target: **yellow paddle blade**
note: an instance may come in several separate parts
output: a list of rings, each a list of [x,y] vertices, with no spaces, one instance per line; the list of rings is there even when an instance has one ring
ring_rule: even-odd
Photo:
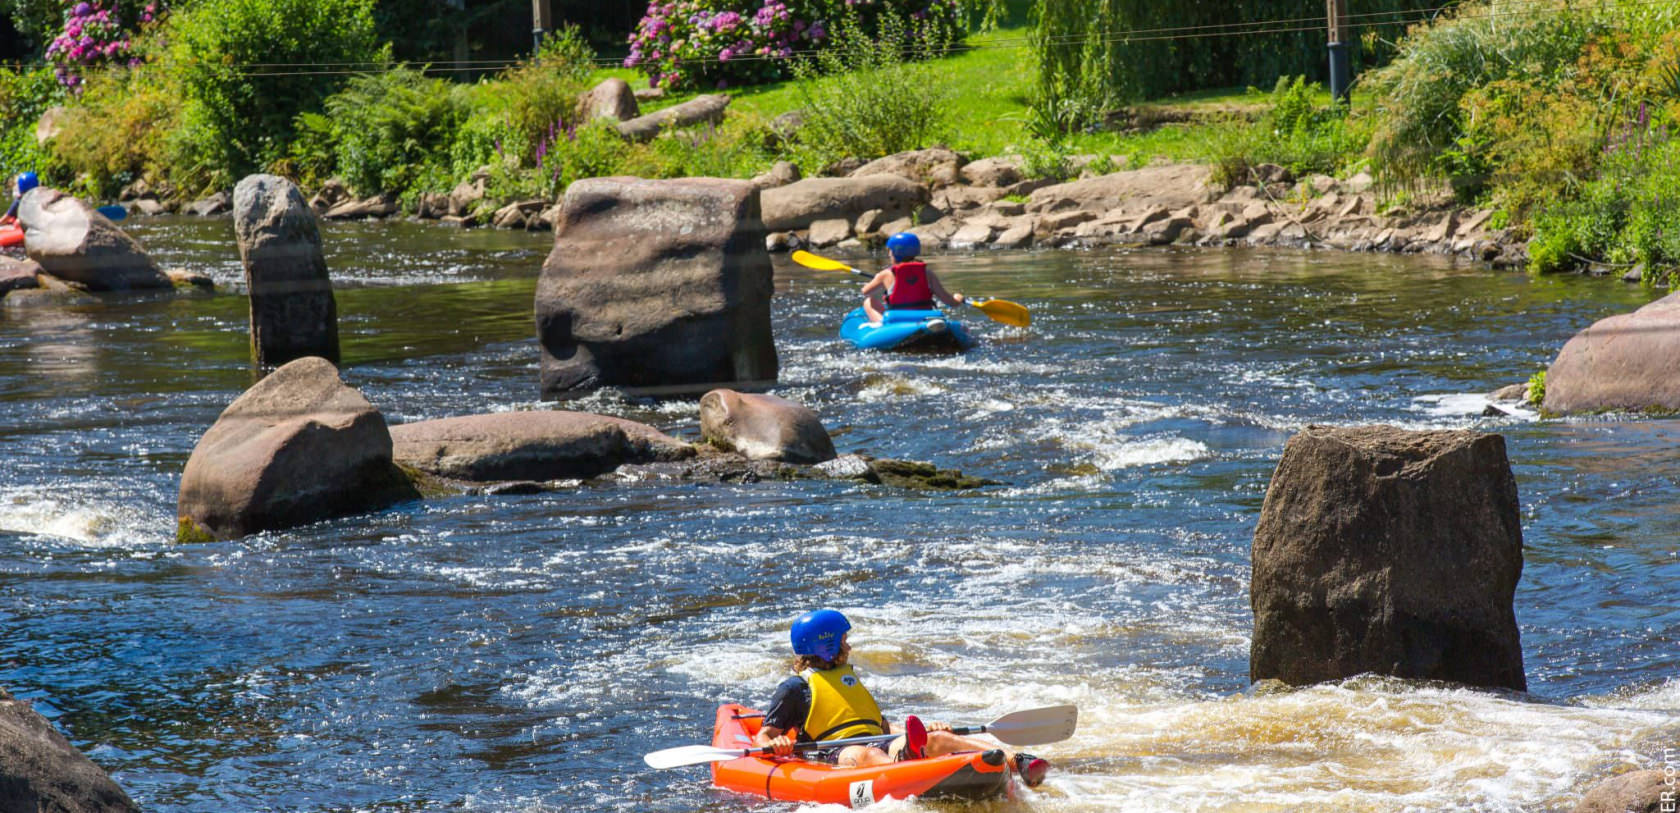
[[[801,250],[792,251],[791,259],[800,265],[817,270],[844,271],[850,272],[855,269],[844,263],[817,255]]]
[[[1018,327],[1025,327],[1030,324],[1031,318],[1027,308],[1015,302],[997,299],[983,299],[981,300],[967,300],[972,305],[983,312],[991,319],[998,322]]]

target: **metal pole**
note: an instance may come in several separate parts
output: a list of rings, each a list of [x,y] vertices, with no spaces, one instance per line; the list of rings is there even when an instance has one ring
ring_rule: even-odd
[[[547,32],[553,29],[550,0],[532,0],[533,6],[533,54],[540,50],[544,38]]]
[[[1327,0],[1327,11],[1330,89],[1334,100],[1345,103],[1349,100],[1351,80],[1351,68],[1349,48],[1346,38],[1346,0]]]

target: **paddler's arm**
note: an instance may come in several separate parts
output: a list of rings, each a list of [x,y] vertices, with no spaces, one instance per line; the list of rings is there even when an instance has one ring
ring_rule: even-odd
[[[784,731],[773,726],[762,726],[754,736],[754,744],[759,747],[767,747],[772,748],[776,756],[785,757],[791,755],[798,736],[797,728]]]
[[[893,280],[893,276],[890,269],[884,269],[876,274],[869,282],[865,284],[861,290],[861,294],[866,298],[878,291],[884,291],[890,287]]]
[[[964,302],[964,296],[960,294],[952,294],[947,291],[936,274],[930,271],[927,274],[930,289],[936,298],[953,307],[960,307]]]

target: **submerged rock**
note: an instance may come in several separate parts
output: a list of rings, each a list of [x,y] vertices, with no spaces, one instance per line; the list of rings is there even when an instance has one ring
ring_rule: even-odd
[[[1312,426],[1289,440],[1269,486],[1254,537],[1251,600],[1255,618],[1250,661],[1251,680],[1279,679],[1297,686],[1367,673],[1520,690],[1527,686],[1512,600],[1522,569],[1522,536],[1517,491],[1502,436],[1464,431],[1413,432],[1385,426],[1338,428]]]
[[[725,389],[709,391],[701,400],[699,406],[702,436],[720,449],[735,451],[751,459],[813,464],[831,460],[837,456],[831,437],[814,410],[780,397],[766,394],[745,394]]]
[[[1630,772],[1606,780],[1590,789],[1573,809],[1572,813],[1672,813],[1676,807],[1677,790],[1673,773],[1665,774],[1663,770],[1650,769]]]

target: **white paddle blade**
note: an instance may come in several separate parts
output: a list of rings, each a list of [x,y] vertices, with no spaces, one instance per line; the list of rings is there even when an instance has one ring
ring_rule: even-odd
[[[750,753],[744,749],[726,749],[701,745],[692,745],[666,749],[644,755],[644,762],[654,769],[664,769],[702,764],[739,758]]]
[[[1062,741],[1072,736],[1077,726],[1078,711],[1076,706],[1070,704],[1020,711],[1005,715],[985,727],[986,731],[1004,743],[1023,746],[1044,744]]]

